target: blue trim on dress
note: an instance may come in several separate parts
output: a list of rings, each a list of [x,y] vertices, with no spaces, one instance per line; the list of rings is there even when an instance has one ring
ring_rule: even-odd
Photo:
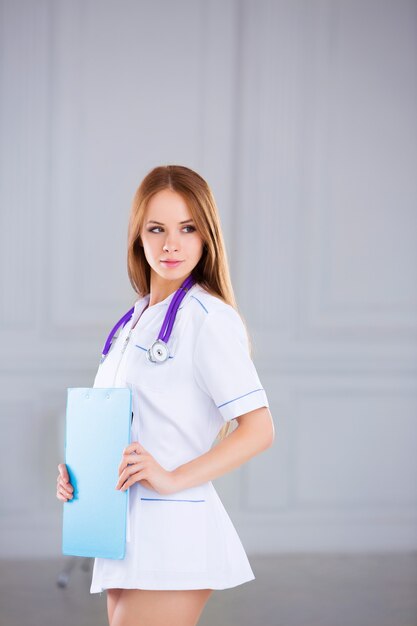
[[[193,295],[190,296],[190,297],[195,299],[202,307],[205,311],[207,314],[208,312],[208,311],[204,306],[200,300]]]
[[[260,391],[264,391],[264,388],[259,388],[242,395],[238,397],[223,403],[223,404],[217,406],[217,408],[220,408],[225,405],[232,402],[237,400],[250,394],[256,392]]]
[[[205,502],[205,499],[198,500],[186,499],[175,499],[155,498],[145,498],[141,497],[140,499],[142,500],[153,501],[167,501],[186,502]]]

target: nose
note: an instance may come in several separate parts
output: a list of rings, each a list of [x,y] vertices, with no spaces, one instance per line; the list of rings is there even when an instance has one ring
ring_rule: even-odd
[[[174,250],[178,250],[179,246],[177,237],[174,235],[170,235],[168,233],[165,239],[164,246],[163,245],[164,250],[170,251]]]

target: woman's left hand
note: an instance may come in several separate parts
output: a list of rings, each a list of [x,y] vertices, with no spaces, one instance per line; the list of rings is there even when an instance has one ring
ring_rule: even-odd
[[[119,475],[119,479],[116,485],[116,489],[125,490],[136,482],[140,482],[144,486],[154,490],[161,494],[167,494],[174,493],[176,489],[173,472],[164,469],[146,449],[138,442],[133,442],[124,449],[122,459],[118,469]]]

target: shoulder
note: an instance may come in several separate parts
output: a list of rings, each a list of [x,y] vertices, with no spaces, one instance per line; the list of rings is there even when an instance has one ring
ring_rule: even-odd
[[[204,318],[209,315],[210,316],[221,313],[232,316],[240,316],[234,307],[227,303],[219,296],[211,293],[201,285],[197,284],[190,295],[191,303],[194,309],[201,311],[201,316]]]
[[[196,325],[200,330],[203,327],[207,329],[216,328],[224,332],[235,330],[245,336],[246,332],[242,319],[239,313],[233,306],[226,302],[219,296],[213,294],[208,291],[201,285],[196,285],[194,290],[190,295],[190,306],[193,310],[193,315],[198,321]]]

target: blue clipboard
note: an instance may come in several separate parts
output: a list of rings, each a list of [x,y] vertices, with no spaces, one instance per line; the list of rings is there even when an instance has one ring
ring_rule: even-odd
[[[115,489],[119,476],[117,471],[121,461],[123,450],[131,441],[132,398],[131,388],[68,388],[67,394],[65,445],[65,461],[74,493],[73,499],[63,503],[63,513],[62,553],[66,555],[123,559],[125,555],[127,512],[128,504],[128,490],[122,491]]]

